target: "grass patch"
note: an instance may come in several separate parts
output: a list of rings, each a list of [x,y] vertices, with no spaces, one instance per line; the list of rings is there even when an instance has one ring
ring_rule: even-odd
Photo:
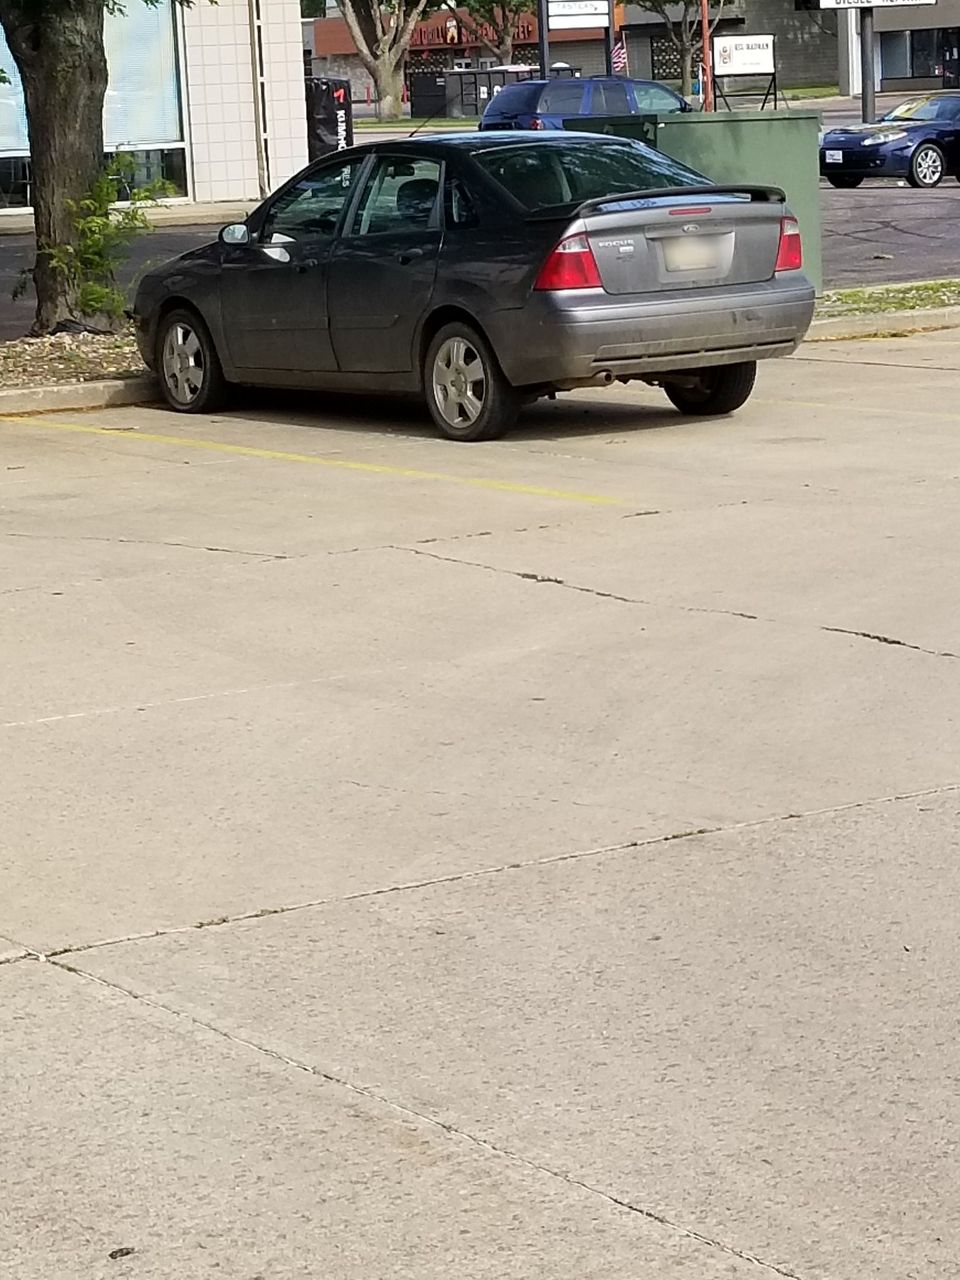
[[[817,306],[817,318],[823,318],[865,315],[903,311],[917,311],[948,306],[960,306],[960,280],[949,279],[945,280],[829,291],[824,293]]]
[[[783,96],[789,100],[798,100],[828,98],[840,96],[839,85],[835,84],[806,87],[786,90]]]
[[[463,118],[457,119],[404,118],[397,120],[381,121],[377,119],[354,120],[354,133],[390,131],[397,131],[406,134],[418,128],[428,129],[438,132],[450,130],[455,131],[474,131],[479,123],[479,118]]]

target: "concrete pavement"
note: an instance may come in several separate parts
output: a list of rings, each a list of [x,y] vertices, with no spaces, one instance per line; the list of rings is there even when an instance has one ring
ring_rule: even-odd
[[[215,419],[187,419],[146,407],[0,424],[2,721],[0,971],[6,1140],[0,1201],[0,1269],[18,1280],[205,1276],[546,1278],[953,1278],[960,1244],[955,1067],[960,756],[956,571],[960,339],[949,332],[888,342],[807,345],[801,357],[763,370],[755,399],[730,422],[683,421],[654,390],[580,394],[535,407],[506,441],[468,448],[435,440],[417,408],[262,395]]]

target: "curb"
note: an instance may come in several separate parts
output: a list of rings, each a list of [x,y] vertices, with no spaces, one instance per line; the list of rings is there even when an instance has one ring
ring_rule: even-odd
[[[865,315],[814,319],[807,336],[807,341],[852,339],[885,336],[896,336],[919,332],[960,327],[960,305],[936,308],[883,312],[875,312]]]
[[[66,410],[95,409],[116,406],[139,404],[155,401],[159,395],[153,378],[137,376],[129,378],[86,382],[51,386],[4,389],[0,390],[0,415],[21,415]]]

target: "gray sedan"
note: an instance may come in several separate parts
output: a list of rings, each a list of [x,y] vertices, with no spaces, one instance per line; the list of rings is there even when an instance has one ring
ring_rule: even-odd
[[[728,414],[743,405],[753,388],[757,360],[792,353],[811,321],[814,293],[803,272],[799,228],[776,188],[718,187],[662,154],[630,140],[580,134],[473,133],[362,146],[327,157],[292,179],[242,223],[224,228],[217,242],[176,259],[143,278],[133,307],[140,347],[171,408],[185,412],[212,411],[236,384],[423,396],[441,433],[460,442],[494,438],[512,426],[523,403],[565,390],[638,380],[662,387],[679,411],[700,415]]]

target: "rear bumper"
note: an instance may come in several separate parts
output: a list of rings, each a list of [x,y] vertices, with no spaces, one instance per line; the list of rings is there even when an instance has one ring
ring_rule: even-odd
[[[586,299],[583,293],[534,294],[523,309],[498,315],[498,331],[491,334],[507,378],[516,386],[553,385],[601,380],[607,373],[617,377],[634,377],[788,355],[800,344],[812,319],[815,292],[802,273],[790,273],[759,285],[742,286],[706,293],[615,299],[598,291]]]

